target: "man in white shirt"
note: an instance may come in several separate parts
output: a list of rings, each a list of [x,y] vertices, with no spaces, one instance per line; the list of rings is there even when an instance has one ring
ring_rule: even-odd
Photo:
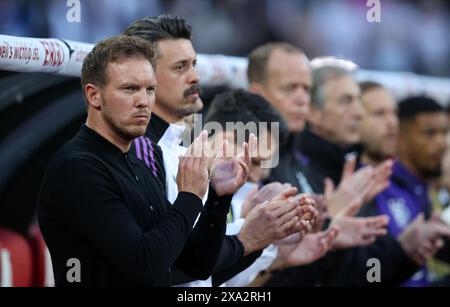
[[[153,64],[158,84],[156,92],[156,105],[144,139],[136,142],[136,154],[142,151],[152,152],[148,145],[155,144],[160,145],[153,149],[154,159],[150,155],[147,160],[156,161],[154,169],[152,163],[148,163],[159,177],[162,190],[166,189],[167,195],[170,201],[171,195],[175,195],[174,174],[173,170],[177,168],[178,160],[176,156],[181,149],[177,141],[177,128],[169,129],[170,125],[179,122],[186,116],[199,112],[204,107],[199,97],[201,93],[196,65],[196,54],[191,42],[191,30],[183,18],[171,16],[147,17],[137,21],[125,30],[124,34],[139,36],[154,44],[156,52]],[[314,208],[310,205],[304,206],[303,211],[298,208],[298,200],[289,199],[295,194],[295,189],[291,189],[265,208],[261,208],[255,211],[253,216],[242,228],[238,235],[225,237],[224,244],[229,247],[221,249],[216,270],[218,283],[229,278],[249,265],[258,257],[262,249],[275,240],[281,239],[304,228],[300,222],[304,223],[315,216]],[[232,194],[246,181],[248,172],[244,153],[238,156],[217,158],[212,164],[211,171],[211,178],[208,195],[211,205],[206,204],[203,212],[199,219],[204,218],[209,218],[217,213],[221,216],[227,211]],[[273,222],[275,227],[266,227],[265,220],[270,219],[271,210],[284,210]],[[214,227],[222,226],[219,216]],[[243,148],[245,154],[248,145],[244,143]],[[282,203],[287,205],[281,209]],[[223,222],[227,219],[225,214]]]

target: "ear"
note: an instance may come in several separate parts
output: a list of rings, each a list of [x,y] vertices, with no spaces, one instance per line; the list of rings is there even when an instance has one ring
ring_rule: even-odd
[[[86,98],[88,101],[89,105],[97,109],[100,108],[101,104],[101,92],[99,87],[94,85],[90,83],[88,83],[87,85],[86,83],[84,90]]]

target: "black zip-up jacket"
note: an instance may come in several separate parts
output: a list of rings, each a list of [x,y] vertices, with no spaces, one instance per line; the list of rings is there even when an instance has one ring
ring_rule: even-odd
[[[294,146],[305,158],[308,162],[308,168],[311,168],[315,173],[323,178],[330,177],[336,186],[339,184],[347,153],[355,153],[358,157],[362,150],[362,146],[358,144],[343,148],[324,139],[311,131],[309,127],[306,127],[305,131],[304,131],[296,137]]]
[[[56,286],[123,286],[127,285],[162,286],[170,285],[171,268],[174,264],[180,269],[200,279],[209,277],[216,261],[203,244],[190,238],[194,222],[202,207],[201,199],[192,193],[181,192],[173,205],[169,204],[154,178],[143,165],[132,155],[122,153],[120,149],[89,128],[83,125],[77,135],[58,151],[49,165],[42,183],[38,204],[38,213],[40,226],[52,257]],[[195,248],[202,249],[203,253],[190,254]]]

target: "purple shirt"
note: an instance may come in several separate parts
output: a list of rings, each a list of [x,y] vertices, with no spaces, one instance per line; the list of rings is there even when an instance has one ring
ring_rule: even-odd
[[[428,184],[413,174],[397,160],[394,165],[389,187],[381,193],[375,197],[375,203],[380,214],[385,214],[389,216],[388,232],[396,239],[401,233],[415,218],[420,212],[429,213],[431,208],[431,203],[428,197]],[[425,286],[428,284],[426,267],[424,267],[403,284],[403,286]]]

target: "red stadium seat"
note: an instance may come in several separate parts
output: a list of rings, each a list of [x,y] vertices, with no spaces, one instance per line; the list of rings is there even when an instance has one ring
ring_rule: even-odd
[[[32,271],[33,267],[32,252],[29,244],[23,236],[11,230],[0,228],[0,285],[6,287],[26,287],[32,285]]]
[[[51,260],[49,252],[41,232],[38,225],[36,224],[30,228],[29,236],[29,240],[33,255],[33,287],[54,287],[54,281]]]

